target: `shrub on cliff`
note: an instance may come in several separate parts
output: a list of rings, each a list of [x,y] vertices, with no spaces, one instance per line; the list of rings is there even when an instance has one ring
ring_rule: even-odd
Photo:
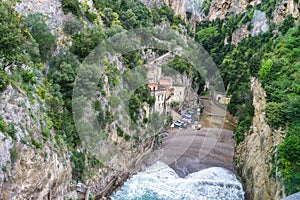
[[[61,0],[62,4],[62,8],[64,13],[67,14],[67,13],[71,13],[78,17],[81,17],[82,15],[79,5],[78,1],[76,0]]]
[[[28,34],[26,32],[20,25],[21,21],[21,17],[17,13],[14,8],[15,1],[1,1],[0,4],[0,58],[2,69],[4,69],[9,66],[13,64],[19,65],[25,63],[29,61],[29,57],[24,53],[26,50],[26,43]],[[1,91],[1,87],[2,83],[0,86]]]
[[[8,78],[6,73],[1,68],[0,71],[0,92],[4,91],[5,90],[7,85],[8,85]]]
[[[286,32],[286,34],[278,38],[276,44],[270,49],[269,58],[272,59],[272,63],[265,64],[260,71],[265,70],[266,73],[261,76],[267,96],[266,116],[270,125],[272,128],[287,127],[287,132],[284,141],[280,144],[278,149],[279,169],[283,176],[285,191],[288,195],[300,190],[300,131],[300,84],[299,80],[300,70],[299,66],[300,38],[300,33],[297,28],[289,29],[293,20],[289,18],[281,25],[282,33]]]
[[[47,17],[42,14],[38,13],[30,13],[24,21],[24,24],[29,31],[32,36],[37,43],[41,57],[43,61],[49,60],[48,59],[56,48],[56,36],[51,33],[49,28],[46,23]]]
[[[266,108],[265,110],[268,124],[273,128],[276,129],[280,127],[283,127],[284,129],[286,120],[285,117],[285,112],[284,112],[286,105],[287,104],[283,103],[269,102],[268,104],[267,102]]]
[[[0,131],[2,132],[6,132],[7,130],[7,125],[3,120],[2,116],[0,116]]]
[[[79,33],[74,34],[73,37],[73,44],[70,49],[71,52],[77,55],[80,59],[80,61],[83,61],[84,58],[103,40],[105,36],[101,28],[89,28]]]
[[[72,35],[78,32],[79,31],[81,31],[83,27],[83,23],[75,17],[73,15],[69,14],[68,14],[64,20],[63,23],[63,31],[68,34],[71,35]]]
[[[285,190],[287,194],[292,194],[300,190],[300,136],[299,132],[300,128],[300,121],[298,121],[298,122],[290,124],[290,127],[289,127],[287,132],[287,136],[283,143],[279,146],[279,168],[282,173],[284,178],[284,182]]]

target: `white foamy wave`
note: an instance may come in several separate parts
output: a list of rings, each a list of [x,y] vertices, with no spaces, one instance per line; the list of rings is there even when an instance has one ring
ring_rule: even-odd
[[[244,199],[244,194],[241,183],[237,179],[233,173],[223,168],[214,167],[191,174],[184,178],[180,178],[169,166],[161,162],[156,162],[156,163],[143,172],[137,174],[127,181],[121,189],[112,195],[112,199],[119,200],[160,200],[219,200],[240,200]]]

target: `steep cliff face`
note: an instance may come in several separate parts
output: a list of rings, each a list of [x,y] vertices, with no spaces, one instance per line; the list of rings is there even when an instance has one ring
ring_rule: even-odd
[[[248,24],[244,24],[243,26],[242,24],[242,27],[236,30],[232,33],[232,41],[231,43],[235,45],[236,45],[243,39],[247,37],[251,34],[251,31],[247,29]]]
[[[210,10],[207,17],[210,21],[214,20],[218,18],[222,19],[225,18],[226,14],[229,13],[241,13],[246,11],[246,7],[249,5],[251,5],[253,6],[258,4],[261,3],[261,0],[252,0],[254,1],[248,0],[228,0],[230,1],[222,0],[215,0],[211,5]]]
[[[218,18],[223,18],[227,15],[226,14],[230,12],[235,13],[240,13],[245,12],[248,5],[252,5],[253,6],[257,5],[261,3],[261,0],[231,0],[227,1],[223,0],[217,0],[213,2],[211,6],[210,11],[207,17],[211,21]],[[273,22],[277,24],[280,23],[290,14],[295,18],[299,15],[299,4],[297,0],[283,0],[282,2],[276,3],[276,9],[273,14]]]
[[[175,14],[179,15],[183,18],[186,19],[186,7],[188,6],[189,2],[189,0],[164,0],[167,5],[168,5],[174,10]]]
[[[67,154],[58,147],[54,139],[54,132],[51,130],[46,130],[47,124],[47,120],[44,116],[45,107],[40,98],[35,94],[29,99],[22,90],[18,90],[9,85],[6,90],[1,95],[0,114],[2,117],[3,123],[7,124],[6,131],[0,132],[0,146],[1,150],[0,159],[1,168],[0,175],[0,185],[1,199],[27,199],[32,197],[36,199],[42,199],[48,196],[52,198],[57,198],[68,191],[71,179],[71,166]]]
[[[252,130],[245,135],[245,140],[238,145],[236,149],[235,159],[236,161],[236,167],[245,184],[246,199],[252,199],[256,200],[265,199],[281,199],[284,195],[284,189],[279,178],[280,176],[277,171],[276,167],[272,166],[271,159],[276,154],[277,146],[284,140],[284,132],[271,130],[268,124],[267,124],[264,110],[266,105],[266,95],[258,79],[252,78],[251,83],[253,94],[253,104],[255,108],[255,112],[252,124]],[[275,175],[271,175],[271,170]]]
[[[0,166],[2,169],[0,173],[0,199],[27,199],[31,198],[38,199],[50,198],[55,199],[63,199],[72,195],[75,199],[83,197],[80,193],[85,193],[89,187],[92,193],[96,193],[108,187],[113,188],[114,184],[118,185],[122,181],[116,178],[122,172],[128,173],[132,168],[133,162],[148,149],[152,142],[152,136],[150,135],[143,138],[132,138],[128,142],[125,136],[130,132],[128,124],[121,126],[124,132],[124,137],[118,133],[118,124],[111,122],[107,127],[108,143],[112,146],[118,146],[122,154],[111,158],[107,163],[101,163],[101,167],[91,167],[86,158],[85,161],[86,169],[83,175],[85,183],[82,187],[72,187],[70,183],[72,179],[71,151],[61,138],[55,138],[55,129],[46,130],[51,126],[52,121],[47,116],[47,109],[45,101],[37,94],[43,91],[43,84],[39,79],[37,84],[29,85],[33,90],[28,92],[21,90],[18,82],[15,86],[8,86],[6,91],[1,92],[0,115],[3,119],[3,123],[13,126],[9,131],[0,132]],[[24,0],[16,5],[16,10],[23,15],[26,16],[32,13],[41,13],[49,17],[47,22],[52,32],[59,36],[62,31],[64,15],[62,9],[61,0],[39,0],[35,2],[31,0]],[[105,82],[103,89],[104,94],[100,100],[104,109],[108,111],[113,112],[109,102],[111,94],[107,76]],[[120,61],[116,60],[117,64],[117,71],[123,71],[127,68]],[[90,8],[94,8],[92,0],[78,0],[87,4]],[[84,149],[79,146],[75,151],[84,153]],[[142,133],[145,127],[139,127]],[[73,161],[73,170],[75,165]]]
[[[236,14],[245,12],[248,5],[254,6],[260,4],[262,0],[228,0],[230,1],[223,0],[219,0],[211,1],[211,5],[209,9],[209,13],[205,17],[201,11],[201,6],[204,1],[202,0],[196,1],[186,0],[158,0],[154,1],[148,0],[143,0],[147,5],[151,5],[155,4],[160,5],[162,1],[163,1],[168,5],[174,10],[175,14],[179,15],[185,19],[187,19],[186,11],[193,11],[194,16],[198,16],[193,21],[198,21],[207,20],[212,21],[216,19],[223,19],[229,13],[236,13]],[[280,23],[290,14],[295,18],[299,15],[299,3],[295,0],[284,0],[281,2],[276,4],[276,8],[273,14],[273,22],[277,24]]]
[[[275,12],[273,14],[273,20],[275,24],[281,23],[290,13],[294,18],[298,18],[300,6],[297,0],[283,0],[282,2],[277,4]]]
[[[57,27],[61,27],[62,26],[64,13],[63,14],[61,2],[60,0],[39,0],[35,1],[29,0],[22,0],[22,2],[18,3],[16,6],[16,10],[20,13],[24,14],[26,16],[30,13],[41,13],[49,17],[48,23],[49,27],[53,30]]]
[[[199,18],[196,20],[207,20],[211,21],[216,19],[218,18],[222,19],[225,18],[226,14],[229,12],[236,13],[240,13],[245,11],[247,6],[250,5],[254,6],[258,4],[262,1],[260,0],[252,0],[254,1],[244,0],[240,1],[236,0],[228,0],[230,1],[220,0],[210,1],[210,5],[209,12],[207,16],[203,16],[202,9],[202,5],[204,2],[204,0],[162,0],[174,10],[175,14],[179,15],[185,19],[186,19],[186,12],[194,12],[192,13]],[[148,6],[150,1],[151,2],[155,2],[157,3],[159,1],[155,1],[143,0]]]

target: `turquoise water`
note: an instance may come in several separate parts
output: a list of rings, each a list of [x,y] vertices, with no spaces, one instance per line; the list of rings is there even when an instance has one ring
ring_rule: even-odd
[[[135,175],[132,178],[125,182],[124,186],[118,191],[111,196],[112,199],[117,200],[244,200],[244,194],[241,183],[237,179],[235,175],[226,169],[217,167],[210,168],[190,174],[186,178],[181,178],[167,165],[161,162],[157,162],[146,170]]]

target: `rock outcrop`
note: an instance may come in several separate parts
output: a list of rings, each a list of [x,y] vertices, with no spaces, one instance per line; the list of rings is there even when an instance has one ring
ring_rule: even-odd
[[[273,14],[273,22],[277,24],[280,23],[290,14],[295,18],[297,18],[299,15],[300,5],[298,1],[296,0],[284,0],[280,3],[277,3],[276,8],[276,9]]]
[[[260,34],[262,34],[268,31],[269,29],[268,20],[266,16],[266,13],[261,11],[255,10],[252,21],[253,25],[252,36],[256,36]]]
[[[0,199],[8,200],[19,199],[42,199],[48,197],[56,199],[68,191],[72,175],[71,173],[72,169],[67,154],[58,147],[54,139],[54,132],[49,129],[49,135],[46,139],[42,134],[43,129],[47,126],[47,119],[43,117],[45,114],[43,110],[45,110],[44,105],[40,99],[35,94],[29,99],[21,90],[15,89],[10,84],[1,96],[0,114],[4,123],[10,126],[8,131],[0,132],[0,164],[2,169],[0,172]]]
[[[186,13],[191,6],[191,1],[189,0],[165,0],[163,1],[173,9],[175,14],[178,15],[180,15],[183,19],[187,19],[187,17]],[[202,1],[198,2],[201,3],[201,2]]]
[[[152,8],[156,5],[158,7],[160,7],[162,5],[164,1],[162,0],[141,0],[141,2],[143,2],[147,7]]]
[[[217,0],[213,2],[210,8],[210,10],[208,14],[207,19],[210,21],[214,20],[218,18],[222,19],[225,18],[226,14],[229,13],[236,13],[236,14],[240,13],[245,12],[248,5],[252,5],[253,6],[258,4],[261,3],[261,0],[252,0],[254,1],[248,0],[228,0],[230,1],[224,0]]]
[[[240,0],[242,1],[235,0],[231,0],[227,1],[223,0],[219,0],[211,1],[211,5],[207,16],[203,16],[202,10],[202,6],[203,0],[165,0],[163,1],[173,9],[175,14],[179,15],[185,19],[186,19],[186,12],[192,12],[194,16],[197,16],[200,21],[204,20],[208,20],[210,21],[214,20],[218,18],[222,19],[225,18],[226,14],[230,12],[233,13],[241,13],[246,11],[246,7],[249,5],[253,6],[258,4],[261,3],[261,0]],[[149,2],[149,0],[142,0],[145,2]]]
[[[242,42],[242,40],[250,35],[251,35],[251,31],[249,31],[247,27],[248,27],[249,24],[246,24],[242,25],[242,27],[236,30],[232,33],[232,38],[231,42],[232,40],[231,44],[237,45],[241,40]]]
[[[64,16],[62,9],[61,1],[59,0],[38,0],[34,1],[30,0],[21,0],[23,1],[17,4],[16,3],[16,8],[17,12],[18,12],[25,15],[26,16],[30,13],[41,13],[49,17],[49,19],[47,22],[51,30],[53,30],[58,27],[62,27]]]
[[[280,200],[284,195],[284,189],[281,182],[278,170],[272,164],[271,159],[276,154],[277,146],[284,140],[284,132],[280,131],[273,131],[267,123],[264,110],[266,105],[266,95],[258,79],[253,78],[251,81],[253,94],[253,104],[255,108],[255,112],[251,130],[246,135],[244,141],[237,146],[235,158],[237,170],[241,176],[245,186],[246,199],[256,200],[265,199],[269,199]],[[276,174],[270,175],[272,170]]]

